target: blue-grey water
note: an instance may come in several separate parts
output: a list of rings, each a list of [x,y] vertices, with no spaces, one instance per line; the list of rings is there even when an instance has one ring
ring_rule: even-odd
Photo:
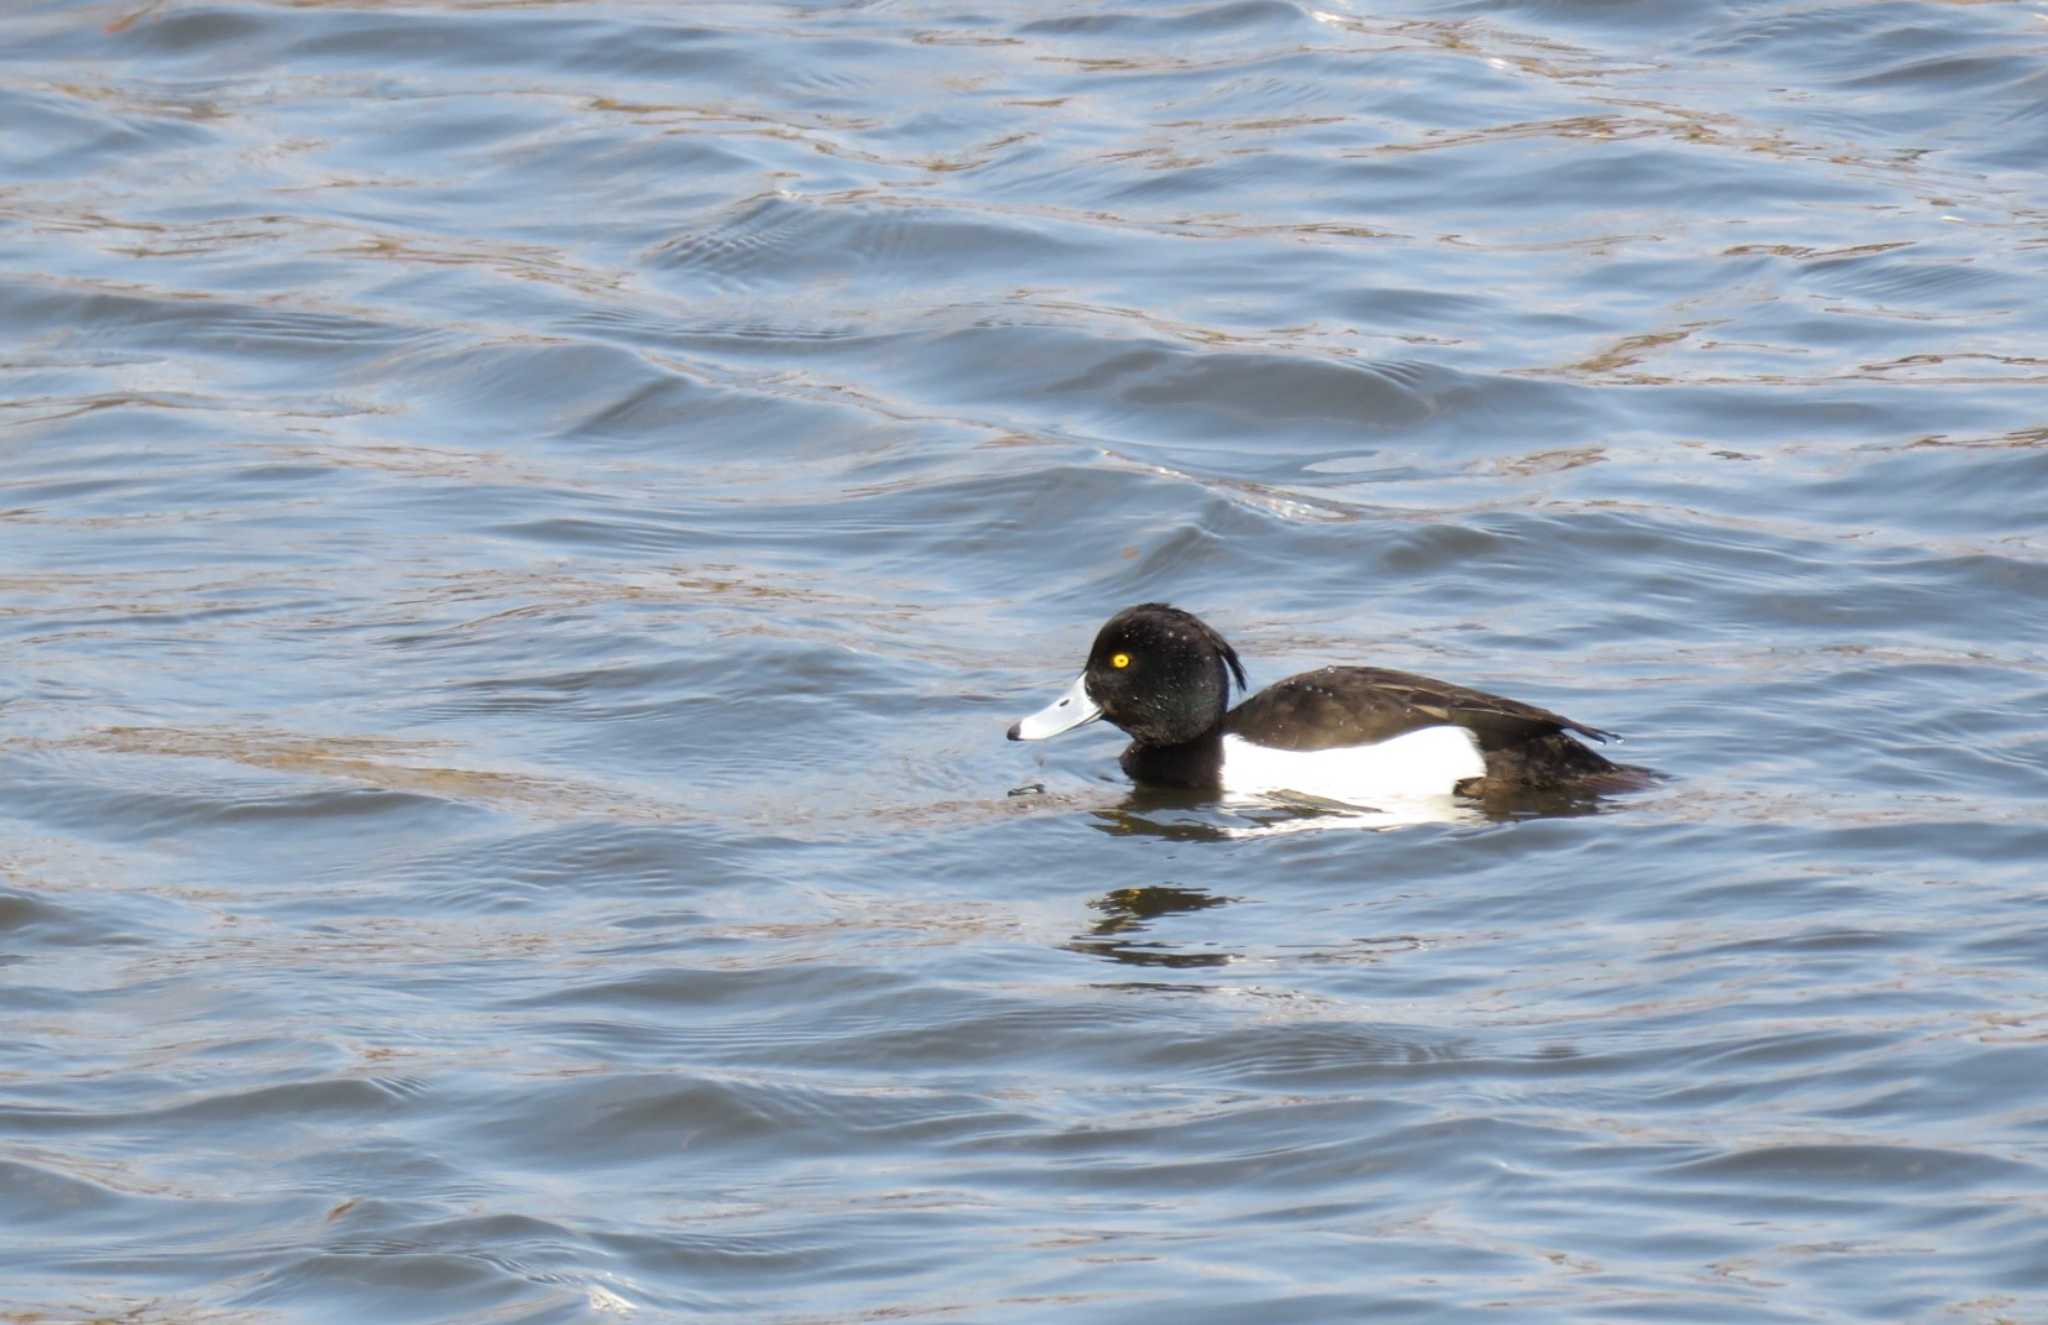
[[[959,3],[14,0],[0,20],[0,1319],[10,1323],[763,1322],[2048,1321],[2048,4],[1895,0],[975,0]],[[1002,732],[1070,681],[1103,617],[1158,597],[1198,610],[1238,644],[1258,685],[1327,661],[1377,662],[1502,691],[1617,731],[1662,781],[1592,806],[1373,830],[1325,814],[1131,793],[1106,726],[1027,747]]]

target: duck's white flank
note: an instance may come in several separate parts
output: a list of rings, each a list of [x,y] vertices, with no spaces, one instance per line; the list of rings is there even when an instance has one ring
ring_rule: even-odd
[[[1486,768],[1475,737],[1469,730],[1453,725],[1435,725],[1372,744],[1307,752],[1288,751],[1259,745],[1234,735],[1224,736],[1222,778],[1224,791],[1247,794],[1267,794],[1284,791],[1354,803],[1371,803],[1372,799],[1450,795],[1459,781],[1483,775]]]

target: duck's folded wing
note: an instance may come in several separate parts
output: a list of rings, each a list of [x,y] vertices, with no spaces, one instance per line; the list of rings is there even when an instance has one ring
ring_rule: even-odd
[[[1473,731],[1482,749],[1497,749],[1563,730],[1604,742],[1614,735],[1532,705],[1410,673],[1369,667],[1331,667],[1286,678],[1242,703],[1225,718],[1224,731],[1273,748],[1307,751],[1374,743],[1429,726],[1451,724]]]

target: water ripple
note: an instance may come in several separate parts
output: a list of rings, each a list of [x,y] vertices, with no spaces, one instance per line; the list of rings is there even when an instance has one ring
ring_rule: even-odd
[[[2048,1295],[2042,1268],[2044,674],[2040,27],[2036,5],[1615,6],[1584,0],[917,5],[70,4],[0,18],[0,312],[15,335],[0,361],[0,1009],[0,1317],[138,1320],[1446,1319],[1488,1302],[1528,1319],[2022,1320]],[[1071,678],[1106,613],[1157,597],[1198,609],[1238,644],[1257,684],[1332,661],[1416,668],[1614,726],[1659,777],[1631,795],[1403,820],[1132,790],[1105,727],[1024,748],[1001,732]]]

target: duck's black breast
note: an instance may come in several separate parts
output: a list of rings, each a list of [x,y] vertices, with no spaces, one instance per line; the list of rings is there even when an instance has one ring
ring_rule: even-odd
[[[1128,777],[1142,785],[1208,790],[1220,789],[1222,781],[1223,751],[1220,730],[1212,728],[1208,733],[1184,744],[1157,746],[1134,743],[1123,752],[1119,763]]]
[[[1226,716],[1220,730],[1267,747],[1304,752],[1375,743],[1429,726],[1454,725],[1473,731],[1483,752],[1512,749],[1536,739],[1568,731],[1605,741],[1610,734],[1531,705],[1410,673],[1370,667],[1328,667],[1283,679],[1240,704]]]

